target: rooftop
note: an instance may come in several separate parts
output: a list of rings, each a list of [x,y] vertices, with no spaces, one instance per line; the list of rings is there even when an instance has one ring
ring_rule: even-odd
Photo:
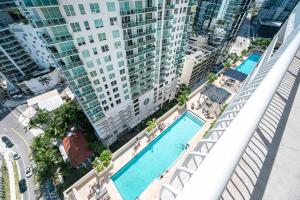
[[[92,151],[88,148],[88,144],[86,140],[84,135],[80,132],[76,132],[69,136],[65,136],[62,141],[62,144],[70,162],[71,162],[72,166],[76,167],[78,166],[92,156]]]
[[[32,106],[34,107],[38,106],[36,107],[40,109],[45,109],[49,111],[51,111],[57,108],[63,104],[63,100],[57,90],[56,89],[51,91],[50,91],[34,97],[30,99],[27,100],[28,107]]]

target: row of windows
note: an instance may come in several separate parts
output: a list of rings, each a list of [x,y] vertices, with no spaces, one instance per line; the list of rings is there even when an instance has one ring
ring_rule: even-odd
[[[74,23],[70,23],[70,27],[71,26],[73,32],[80,32],[82,30],[80,25],[79,22],[72,22]],[[104,26],[103,23],[102,19],[96,19],[92,22],[94,22],[94,26],[96,29],[101,28]],[[117,25],[117,19],[116,17],[112,17],[111,19],[110,17],[110,24],[111,26],[116,25]],[[90,25],[88,21],[84,21],[83,24],[84,24],[85,30],[89,30],[91,29]]]
[[[75,16],[76,14],[73,5],[64,5],[63,7],[67,16]],[[91,3],[89,4],[90,12],[93,13],[100,13],[100,8],[98,3]],[[108,12],[112,12],[116,11],[115,3],[113,2],[107,2],[106,4]],[[86,13],[85,9],[83,4],[78,4],[78,7],[81,15],[85,15]]]

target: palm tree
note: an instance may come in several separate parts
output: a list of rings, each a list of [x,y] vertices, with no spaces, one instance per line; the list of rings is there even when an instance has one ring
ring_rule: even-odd
[[[41,77],[37,80],[43,85],[45,85],[46,83],[47,87],[49,87],[49,82],[50,84],[51,78],[49,77]]]
[[[92,163],[93,168],[98,172],[100,172],[104,170],[104,166],[100,158],[101,157],[96,157],[94,161]]]
[[[146,123],[148,127],[147,130],[149,132],[153,130],[156,126],[156,119],[152,118],[154,119],[147,121],[147,123]]]
[[[185,105],[188,99],[188,94],[186,93],[184,93],[180,95],[177,100],[178,100],[178,105],[181,107]]]

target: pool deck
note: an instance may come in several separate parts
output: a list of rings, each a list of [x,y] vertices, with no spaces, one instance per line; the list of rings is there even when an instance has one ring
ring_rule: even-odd
[[[105,187],[111,199],[116,200],[122,200],[121,196],[118,191],[110,177],[120,169],[137,154],[153,140],[149,141],[148,137],[144,134],[140,133],[137,137],[139,138],[140,142],[140,147],[137,149],[134,148],[134,142],[137,138],[134,138],[126,144],[119,150],[113,154],[113,164],[112,168],[107,171],[103,173],[99,174],[94,170],[91,171],[72,186],[64,192],[65,199],[89,199],[94,200],[95,197],[88,198],[92,185],[98,182],[103,189]],[[211,122],[217,118],[206,118],[202,112],[202,108],[197,109],[193,108],[192,110],[192,104],[198,105],[198,101],[204,88],[208,84],[204,84],[204,85],[196,89],[189,97],[189,99],[185,107],[181,108],[177,106],[173,108],[162,117],[158,119],[159,122],[163,121],[167,126],[171,125],[178,117],[188,110],[192,112],[202,119],[205,122],[202,127],[197,134],[193,137],[189,143],[190,147],[178,158],[174,165],[169,168],[168,172],[164,174],[163,178],[154,180],[138,198],[141,200],[157,199],[159,194],[160,189],[163,183],[169,182],[177,166],[181,164],[181,163],[188,154],[195,146],[205,133],[210,127]],[[232,94],[226,101],[225,103],[229,103],[234,96],[236,91],[228,90],[228,88],[225,88],[227,90]],[[222,75],[213,83],[218,87],[224,88],[220,83],[222,78]],[[158,130],[155,133],[156,137],[162,132]]]

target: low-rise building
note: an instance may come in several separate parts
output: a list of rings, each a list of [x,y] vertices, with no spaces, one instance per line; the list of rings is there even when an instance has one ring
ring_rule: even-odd
[[[218,55],[220,51],[220,48],[213,47],[206,44],[205,45],[205,40],[202,39],[204,38],[197,37],[199,38],[191,37],[189,41],[189,45],[185,59],[181,77],[180,80],[180,84],[185,84],[190,87],[192,87],[196,84],[202,80],[204,80],[209,72],[215,67],[217,62],[218,62]]]
[[[58,86],[63,83],[63,79],[58,68],[54,68],[53,67],[39,71],[37,71],[32,74],[19,78],[17,84],[24,94],[29,94],[27,95],[34,94],[39,94],[47,91],[52,89],[57,86]]]

